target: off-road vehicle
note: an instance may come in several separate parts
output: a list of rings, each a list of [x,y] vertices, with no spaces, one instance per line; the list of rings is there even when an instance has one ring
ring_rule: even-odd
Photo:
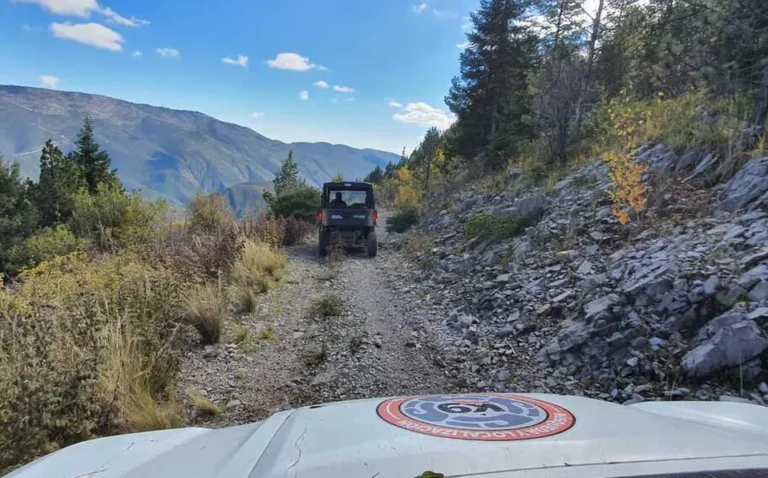
[[[364,247],[369,257],[374,257],[377,253],[377,241],[375,228],[377,224],[378,216],[375,206],[373,188],[371,184],[363,182],[330,182],[324,184],[321,199],[321,209],[318,215],[319,236],[318,241],[319,256],[325,256],[331,241],[338,241],[346,248]]]

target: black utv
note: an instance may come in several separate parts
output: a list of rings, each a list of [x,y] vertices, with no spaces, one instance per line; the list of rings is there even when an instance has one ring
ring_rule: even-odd
[[[320,256],[326,256],[329,244],[333,241],[338,241],[346,248],[364,247],[369,257],[374,257],[377,253],[377,241],[375,229],[377,224],[378,216],[375,206],[373,188],[371,184],[363,182],[330,182],[323,185],[321,201],[321,210],[318,214],[319,237],[318,244]]]

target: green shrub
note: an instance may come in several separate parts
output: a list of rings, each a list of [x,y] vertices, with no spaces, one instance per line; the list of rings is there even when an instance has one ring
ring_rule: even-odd
[[[312,309],[312,316],[320,318],[327,318],[341,315],[343,311],[343,301],[337,294],[328,292],[322,295],[313,302]]]
[[[0,289],[0,450],[0,471],[84,439],[121,432],[178,426],[182,421],[169,393],[178,369],[178,330],[180,325],[181,285],[171,272],[141,261],[133,254],[112,255],[89,261],[81,252],[46,261],[22,274],[20,287],[12,292]]]
[[[136,193],[125,193],[117,188],[101,185],[95,195],[91,195],[82,189],[75,199],[75,206],[69,227],[78,237],[90,240],[93,245],[103,251],[113,250],[138,245],[144,245],[156,240],[164,228],[164,221],[167,208],[164,202],[150,202]]]
[[[265,199],[274,215],[286,218],[290,217],[310,221],[314,220],[320,204],[320,191],[314,188],[302,185],[282,192],[277,195],[265,195]]]
[[[58,225],[53,228],[46,228],[42,230],[13,247],[9,252],[8,257],[8,268],[13,271],[34,266],[43,261],[51,258],[55,256],[66,255],[80,248],[82,244],[69,229],[62,225]]]
[[[418,210],[414,207],[404,207],[396,214],[387,220],[387,232],[391,232],[404,233],[419,222]]]
[[[190,228],[191,233],[201,235],[209,235],[214,234],[234,221],[234,216],[223,195],[198,193],[188,207]]]
[[[516,216],[496,216],[489,213],[484,212],[473,214],[467,221],[464,227],[465,235],[469,237],[490,237],[500,239],[515,237],[524,231],[528,224],[525,220]]]

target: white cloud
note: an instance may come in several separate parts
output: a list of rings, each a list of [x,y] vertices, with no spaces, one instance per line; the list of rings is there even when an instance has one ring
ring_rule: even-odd
[[[403,104],[394,100],[389,100],[388,105],[395,108],[402,108],[403,106]]]
[[[473,25],[472,26],[471,18],[469,17],[463,17],[462,22],[461,28],[463,31],[467,31],[471,29]]]
[[[317,67],[319,71],[330,71],[330,69],[322,65],[318,65]]]
[[[322,80],[321,80],[314,83],[312,84],[315,86],[322,89],[327,89],[331,86],[328,83]]]
[[[244,68],[248,66],[248,56],[238,55],[236,59],[228,57],[224,57],[222,60],[223,63],[227,64],[240,66]]]
[[[469,42],[462,42],[464,43],[456,44],[457,49],[463,50],[465,49],[469,46]]]
[[[432,12],[435,16],[439,18],[446,17],[452,18],[457,16],[456,12],[445,10],[439,10],[434,8],[433,7]]]
[[[83,17],[88,17],[91,12],[100,9],[96,0],[11,0],[18,3],[26,3],[35,4],[55,14],[62,15],[69,15]]]
[[[306,90],[304,90],[299,92],[299,98],[304,101],[308,100],[309,98],[309,92]]]
[[[179,57],[180,53],[178,49],[172,48],[157,48],[156,51],[159,54],[164,57]]]
[[[353,88],[345,86],[334,85],[333,90],[337,92],[346,93],[354,93],[355,91]]]
[[[135,50],[132,54],[133,57],[141,57],[143,55],[141,51],[139,50]]]
[[[133,27],[137,27],[149,25],[149,21],[132,16],[128,18],[121,15],[117,12],[108,7],[104,8],[100,7],[97,0],[11,0],[18,3],[26,3],[35,4],[52,13],[58,15],[75,16],[88,18],[95,12],[102,15],[110,21],[123,26]]]
[[[295,53],[279,53],[274,60],[268,60],[267,63],[270,68],[274,68],[286,70],[301,71],[307,71],[316,67],[316,65],[312,64],[307,58]]]
[[[76,24],[70,22],[60,23],[54,23],[50,24],[50,29],[53,35],[58,38],[71,40],[99,48],[115,51],[121,51],[124,40],[120,34],[98,23]]]
[[[433,126],[444,130],[450,127],[455,120],[454,116],[434,107],[422,102],[417,103],[410,103],[405,107],[403,111],[394,115],[392,118],[403,123],[416,124],[423,126]]]
[[[412,11],[415,13],[420,14],[428,10],[429,9],[429,5],[425,3],[421,3],[421,4],[412,6]]]
[[[60,78],[50,75],[42,75],[41,74],[40,79],[43,85],[49,88],[54,89],[56,88],[58,83],[60,82]]]
[[[106,8],[100,9],[97,11],[111,21],[120,25],[124,26],[133,27],[137,27],[146,26],[150,24],[149,20],[140,19],[133,16],[129,18],[124,17],[107,6]]]
[[[258,119],[264,118],[265,114],[264,112],[252,112],[250,115],[251,118]]]

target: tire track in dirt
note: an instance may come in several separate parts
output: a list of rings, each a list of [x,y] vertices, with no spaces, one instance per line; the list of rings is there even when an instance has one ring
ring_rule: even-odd
[[[236,344],[233,330],[236,319],[231,319],[221,344],[190,350],[184,360],[182,387],[187,397],[191,391],[200,392],[225,410],[215,418],[190,412],[189,422],[210,426],[224,426],[260,420],[279,410],[317,403],[349,399],[450,392],[460,390],[443,366],[439,333],[431,328],[433,321],[411,301],[404,301],[400,285],[392,282],[392,268],[402,267],[403,259],[399,253],[388,246],[385,229],[387,214],[382,211],[378,232],[380,245],[378,257],[368,258],[363,251],[350,251],[338,265],[319,258],[315,241],[288,250],[287,278],[281,287],[261,297],[258,311],[238,320],[251,336],[248,344]],[[341,316],[322,319],[312,317],[312,303],[318,296],[330,291],[344,300],[344,312]],[[258,339],[272,334],[273,339]]]

